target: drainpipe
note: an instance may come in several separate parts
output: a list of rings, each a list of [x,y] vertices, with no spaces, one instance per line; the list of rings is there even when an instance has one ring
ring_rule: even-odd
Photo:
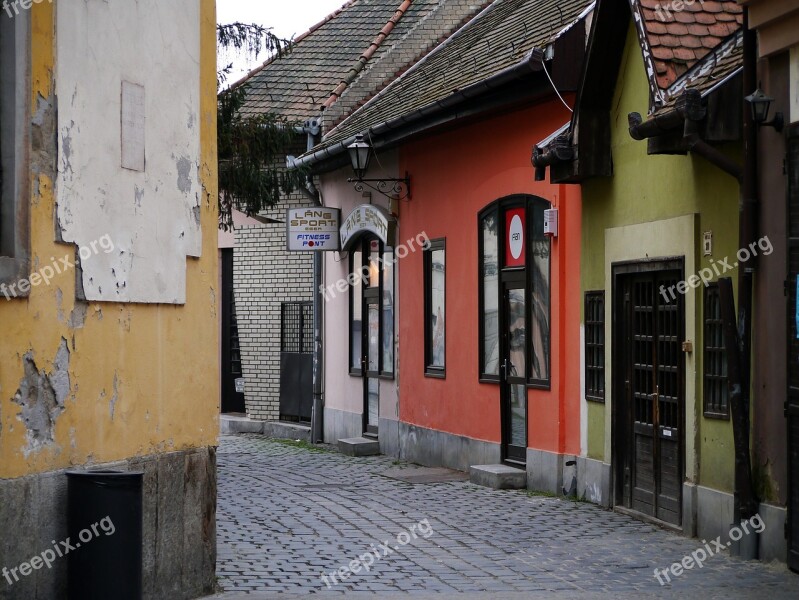
[[[312,388],[311,439],[311,443],[315,444],[323,441],[323,411],[324,407],[322,393],[323,358],[322,317],[322,300],[321,295],[323,266],[322,261],[322,251],[313,251],[313,332]],[[303,129],[307,136],[306,151],[310,151],[316,144],[316,138],[320,132],[320,118],[305,121]],[[323,206],[321,193],[314,184],[309,174],[302,192],[314,201],[317,206]],[[291,165],[293,157],[289,157],[287,162]]]
[[[698,123],[706,116],[706,109],[702,105],[702,98],[698,90],[690,89],[685,91],[678,100],[674,110],[664,114],[657,115],[644,122],[639,113],[633,112],[628,115],[628,124],[630,136],[634,139],[641,140],[673,132],[679,128],[683,127],[683,140],[689,152],[703,157],[709,162],[737,179],[740,183],[742,179],[742,170],[739,165],[701,138],[699,134]]]
[[[753,283],[756,261],[754,255],[749,261],[739,266],[738,279],[738,294],[739,300],[738,321],[739,347],[741,370],[741,396],[737,411],[735,405],[731,405],[734,429],[737,424],[740,430],[735,437],[736,455],[735,472],[737,500],[736,524],[755,515],[759,509],[752,483],[749,442],[751,430],[750,413],[751,367],[751,330]],[[756,240],[758,212],[757,167],[757,130],[750,110],[744,104],[743,119],[744,165],[739,220],[739,248],[747,248]],[[743,89],[746,94],[757,87],[756,62],[756,33],[750,30],[748,24],[748,9],[744,6],[743,39]]]

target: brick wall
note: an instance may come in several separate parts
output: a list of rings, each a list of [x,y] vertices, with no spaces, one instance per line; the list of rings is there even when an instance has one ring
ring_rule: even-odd
[[[312,288],[313,260],[311,253],[288,252],[286,248],[285,215],[286,208],[313,206],[313,202],[302,194],[293,194],[268,211],[269,217],[282,221],[241,227],[235,231],[236,243],[234,251],[234,288],[245,385],[245,400],[247,417],[259,420],[277,420],[279,416],[281,311],[281,302],[313,300]]]

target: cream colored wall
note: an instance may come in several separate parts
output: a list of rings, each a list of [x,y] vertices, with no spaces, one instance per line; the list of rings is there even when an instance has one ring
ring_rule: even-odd
[[[347,278],[350,272],[348,253],[324,252],[324,286],[333,284],[335,297],[323,302],[324,318],[324,385],[325,407],[355,413],[362,413],[364,408],[363,378],[349,376],[349,285],[344,293],[335,290],[336,281]],[[326,174],[320,179],[324,206],[340,208],[342,221],[360,204],[368,204],[371,199],[355,191],[352,183],[346,182],[353,174],[348,166]],[[395,343],[395,379],[379,379],[380,399],[379,418],[399,420],[399,405],[397,387],[399,369],[398,344]],[[379,154],[379,163],[373,157],[367,177],[374,178],[382,176],[395,177],[396,154],[391,151]],[[398,326],[399,314],[399,279],[402,260],[395,264],[395,341]],[[388,199],[374,192],[370,202],[388,209]],[[397,231],[397,243],[404,242],[399,225]]]
[[[196,0],[130,0],[123,2],[56,3],[55,90],[58,100],[58,129],[57,222],[62,240],[85,246],[107,234],[113,242],[113,251],[100,252],[82,261],[82,286],[87,300],[183,304],[185,299],[186,256],[198,257],[203,249],[199,208],[202,194],[199,172],[200,125],[199,120],[200,87],[194,84],[200,77],[200,2]],[[141,123],[132,127],[134,134],[124,135],[130,117],[125,108],[138,101],[125,101],[128,89],[142,90]],[[126,152],[143,157],[143,169],[122,168]]]
[[[606,292],[605,323],[613,323],[612,313],[613,301],[612,265],[617,262],[641,260],[643,253],[648,261],[684,255],[685,278],[698,271],[694,250],[697,215],[685,215],[679,217],[647,223],[605,229],[605,288]],[[685,454],[687,458],[685,468],[686,479],[693,481],[696,476],[696,463],[689,457],[695,457],[698,430],[696,420],[697,406],[695,353],[685,353]],[[696,343],[692,333],[696,331],[696,307],[703,288],[689,288],[684,298],[685,306],[685,324],[686,340]],[[608,343],[605,348],[606,384],[609,389],[613,379],[612,346]],[[606,398],[605,423],[606,431],[612,431],[612,410],[613,394],[607,393]],[[605,462],[611,462],[612,445],[610,435],[605,435]]]

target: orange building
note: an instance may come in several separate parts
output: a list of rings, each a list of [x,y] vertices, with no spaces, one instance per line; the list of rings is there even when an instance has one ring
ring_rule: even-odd
[[[442,241],[445,279],[445,327],[443,368],[437,373],[429,355],[426,363],[420,324],[435,327],[428,320],[441,318],[421,301],[431,274],[426,274],[424,256],[414,256],[401,263],[399,271],[399,307],[400,420],[411,427],[422,428],[487,443],[482,461],[478,453],[469,459],[482,462],[510,461],[528,466],[528,477],[553,480],[542,487],[558,490],[562,456],[580,454],[579,338],[580,189],[534,181],[530,161],[530,141],[547,136],[547,128],[568,120],[568,112],[556,97],[540,103],[409,142],[400,151],[401,170],[413,174],[413,200],[400,204],[399,219],[403,232],[424,231],[433,244]],[[544,210],[556,209],[560,222],[556,237],[544,236]],[[430,462],[425,447],[406,450],[415,461]],[[461,461],[443,460],[453,466],[466,467]]]
[[[326,129],[320,144],[295,161],[318,175],[323,205],[342,210],[342,251],[324,253],[324,438],[329,442],[357,437],[381,452],[423,464],[463,469],[482,465],[483,481],[492,485],[523,486],[560,493],[574,486],[574,464],[581,452],[580,319],[580,189],[534,181],[531,146],[568,121],[580,75],[592,5],[589,0],[568,0],[556,6],[525,0],[492,4],[342,122]],[[353,152],[370,153],[371,163],[350,166]]]

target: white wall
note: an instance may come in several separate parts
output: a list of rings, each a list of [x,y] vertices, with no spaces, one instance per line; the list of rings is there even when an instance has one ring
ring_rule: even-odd
[[[199,182],[198,164],[200,153],[199,101],[200,55],[199,29],[200,9],[198,0],[78,0],[57,3],[56,81],[59,121],[58,139],[57,216],[61,239],[88,248],[81,263],[83,290],[87,300],[153,303],[185,303],[186,256],[201,256],[199,209],[203,191]],[[144,93],[142,124],[132,123],[129,143],[122,144],[122,97],[123,80]],[[122,167],[123,148],[135,160],[141,153],[143,144],[144,171]],[[91,244],[107,235],[114,249],[106,254],[105,248],[90,252]],[[150,157],[170,157],[165,160],[154,160]]]
[[[323,302],[324,314],[324,391],[326,408],[362,414],[364,407],[364,378],[349,376],[349,289],[342,293],[335,289],[336,282],[349,276],[349,254],[341,252],[324,252],[324,286],[333,286],[332,298]],[[347,182],[347,178],[352,176],[351,168],[346,167],[321,177],[321,187],[325,206],[340,208],[342,221],[349,215],[356,206],[369,203],[370,199],[355,191],[352,183]],[[399,374],[398,343],[396,339],[399,317],[399,273],[402,261],[395,263],[394,327],[395,339],[395,376],[393,380],[380,378],[380,400],[379,415],[381,419],[399,420],[399,406],[397,388]],[[373,159],[367,177],[374,178],[382,176],[397,177],[396,171],[386,171]],[[391,152],[380,153],[380,162],[390,169],[396,167],[396,154]],[[371,203],[389,209],[389,199],[377,193],[372,193]],[[398,225],[397,234],[397,244],[402,243],[404,239]]]

